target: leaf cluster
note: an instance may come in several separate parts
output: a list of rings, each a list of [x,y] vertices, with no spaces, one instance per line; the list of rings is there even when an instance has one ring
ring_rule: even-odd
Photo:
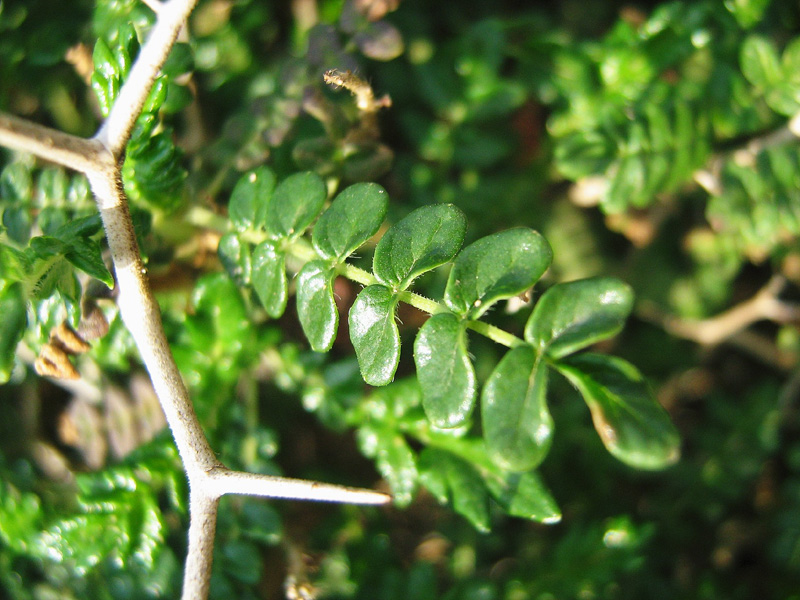
[[[339,312],[334,295],[334,279],[341,274],[365,285],[349,309],[348,328],[363,380],[373,386],[386,386],[394,379],[401,357],[401,336],[397,321],[397,304],[406,301],[433,314],[420,329],[413,346],[422,406],[430,424],[435,430],[467,431],[478,393],[477,377],[468,350],[468,330],[480,332],[513,347],[488,377],[481,395],[482,443],[475,441],[480,449],[446,458],[427,451],[416,458],[404,440],[404,433],[385,424],[361,426],[359,433],[364,452],[375,459],[401,503],[410,501],[418,465],[429,465],[420,480],[444,501],[450,488],[455,508],[485,528],[487,520],[460,503],[472,504],[473,460],[484,471],[507,480],[515,473],[527,473],[519,483],[527,491],[532,470],[542,462],[552,444],[553,422],[547,407],[548,372],[555,368],[581,391],[591,411],[596,429],[612,454],[638,468],[662,468],[678,459],[678,437],[663,409],[655,402],[637,369],[625,361],[596,354],[572,357],[574,353],[619,332],[633,305],[631,288],[616,279],[598,278],[554,285],[541,296],[525,328],[524,342],[480,320],[495,303],[529,291],[547,269],[553,254],[541,234],[520,227],[481,238],[461,250],[467,224],[462,212],[448,203],[419,208],[386,230],[375,246],[371,273],[356,268],[345,260],[379,230],[389,202],[385,190],[374,184],[355,184],[341,191],[322,213],[327,191],[321,179],[313,173],[297,173],[278,183],[270,170],[263,168],[243,176],[234,190],[228,207],[232,225],[240,231],[227,234],[219,245],[220,259],[235,282],[252,287],[269,317],[278,318],[286,311],[288,294],[287,257],[303,260],[295,281],[298,317],[313,351],[330,351],[338,331]],[[441,304],[415,295],[409,289],[418,276],[453,261]],[[301,237],[311,227],[311,244]],[[502,488],[491,493],[503,499]],[[380,414],[397,413],[389,407]]]

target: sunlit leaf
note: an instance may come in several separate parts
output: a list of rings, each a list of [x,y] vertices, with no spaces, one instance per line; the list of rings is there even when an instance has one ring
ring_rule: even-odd
[[[481,238],[461,251],[455,260],[447,284],[444,299],[450,309],[471,319],[477,319],[496,302],[522,293],[534,285],[549,266],[552,259],[552,252],[548,243],[541,235],[530,229],[516,228]]]
[[[334,200],[331,205],[319,218],[313,230],[312,240],[315,248],[321,257],[338,261],[342,261],[377,232],[384,219],[388,204],[388,196],[383,188],[373,183],[357,183],[343,190]]]
[[[349,313],[349,322],[350,336],[356,352],[363,379],[370,385],[383,386],[392,381],[399,362],[400,348],[400,339],[395,317],[395,311],[398,300],[390,289],[382,285],[371,285],[362,290],[357,297]]]
[[[435,426],[445,428],[455,427],[463,423],[469,416],[473,409],[476,395],[476,379],[474,369],[467,352],[467,340],[464,322],[451,313],[440,313],[433,316],[424,323],[419,332],[414,345],[414,354],[418,379],[423,393],[423,406],[428,418]]]
[[[272,200],[267,204],[266,221],[267,230],[276,237],[285,238],[291,238],[302,234],[321,211],[327,195],[325,184],[317,174],[312,172],[302,172],[290,176],[282,181],[274,190]]]
[[[320,352],[329,351],[335,339],[338,323],[338,313],[333,294],[333,282],[335,275],[333,268],[323,261],[311,261],[303,267],[297,277],[297,309],[300,322],[313,350]]]
[[[526,325],[524,338],[550,357],[557,358],[570,354],[596,342],[616,335],[621,329],[632,308],[633,296],[631,287],[615,278],[592,278],[572,282],[557,284],[548,289],[538,301]]]
[[[553,423],[546,402],[547,380],[547,366],[533,347],[525,345],[510,350],[497,366],[486,383],[481,396],[483,432],[489,454],[497,465],[512,471],[526,471],[539,465],[548,453],[552,441]]]
[[[462,244],[466,228],[466,220],[464,214],[455,206],[448,204],[437,204],[419,208],[390,228],[381,239],[376,248],[374,257],[373,268],[376,277],[385,284],[400,289],[405,289],[415,277],[449,261],[455,256]]]
[[[282,315],[286,307],[288,296],[288,283],[285,268],[285,254],[269,241],[265,241],[256,246],[252,259],[252,284],[267,313],[273,318],[277,318]]]

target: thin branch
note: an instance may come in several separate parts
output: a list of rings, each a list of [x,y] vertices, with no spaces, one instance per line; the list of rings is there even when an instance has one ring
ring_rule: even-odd
[[[273,498],[330,502],[342,502],[355,504],[376,505],[386,504],[391,501],[391,496],[381,492],[303,480],[236,471],[222,467],[211,470],[203,484],[207,487],[208,493],[219,496],[226,494],[242,494]]]
[[[160,4],[157,14],[157,20],[139,54],[107,118],[95,136],[112,154],[116,158],[120,157],[129,139],[134,125],[157,77],[182,27],[198,0],[171,0]]]
[[[192,486],[190,490],[190,519],[187,556],[184,568],[184,578],[181,600],[201,600],[208,597],[210,581],[219,497],[207,493],[200,487]]]
[[[703,345],[716,345],[730,338],[757,321],[768,320],[779,323],[787,323],[800,321],[800,305],[781,300],[778,296],[786,281],[780,276],[775,276],[757,293],[751,298],[732,308],[716,316],[704,320],[683,319],[667,314],[651,304],[642,304],[636,312],[641,318],[659,325],[672,335],[697,342]]]
[[[36,124],[9,114],[0,112],[0,145],[8,148],[33,154],[41,158],[68,168],[83,172],[94,170],[100,160],[99,156],[104,150],[103,145],[94,140],[89,140],[68,134]]]
[[[89,179],[103,222],[114,264],[119,293],[117,302],[121,317],[132,335],[150,376],[190,478],[195,470],[208,470],[220,464],[209,446],[195,413],[187,390],[176,365],[163,331],[159,308],[151,292],[144,265],[141,258],[128,208],[117,172],[113,171],[98,175],[89,174]]]

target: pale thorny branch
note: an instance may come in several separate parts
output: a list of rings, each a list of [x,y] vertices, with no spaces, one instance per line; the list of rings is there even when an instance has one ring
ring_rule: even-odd
[[[173,0],[157,4],[157,19],[107,119],[94,138],[88,140],[69,135],[0,113],[0,144],[12,149],[23,151],[86,174],[92,187],[102,219],[116,273],[119,311],[134,340],[151,378],[181,456],[190,484],[190,522],[188,555],[184,575],[183,598],[201,599],[207,597],[219,497],[230,492],[270,497],[381,505],[391,499],[387,494],[286,478],[235,472],[226,468],[218,461],[203,432],[163,331],[159,308],[150,288],[146,270],[140,255],[121,179],[122,157],[134,124],[169,52],[197,0]]]

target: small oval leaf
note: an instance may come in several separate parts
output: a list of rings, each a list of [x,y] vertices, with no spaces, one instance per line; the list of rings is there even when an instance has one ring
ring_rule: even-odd
[[[616,357],[594,354],[583,354],[555,364],[559,371],[579,390],[590,409],[594,425],[603,443],[611,454],[621,461],[635,468],[653,470],[665,468],[676,462],[680,455],[680,438],[667,413],[653,396],[638,370],[628,362]]]
[[[274,173],[268,167],[261,167],[242,176],[237,183],[231,195],[228,210],[230,219],[238,230],[244,230],[250,228],[264,227],[266,222],[267,208],[271,200],[276,180]]]
[[[285,270],[285,254],[280,251],[271,242],[265,241],[256,246],[252,259],[252,284],[267,313],[273,318],[279,318],[283,313],[286,307],[288,296],[288,283]]]
[[[217,250],[220,261],[228,274],[240,287],[250,283],[251,271],[251,248],[249,244],[241,239],[236,233],[228,233],[220,239]]]
[[[464,322],[451,313],[435,314],[422,325],[414,345],[414,356],[417,369],[417,373],[423,396],[423,407],[428,418],[435,426],[442,428],[452,428],[463,424],[473,410],[476,394],[476,376],[467,352],[467,339]]]
[[[349,313],[349,324],[351,340],[355,349],[362,375],[366,383],[375,386],[382,386],[391,383],[398,365],[400,352],[400,341],[398,329],[395,320],[395,310],[398,299],[390,289],[382,285],[371,285],[362,290],[357,297]]]
[[[321,211],[327,195],[325,183],[316,173],[310,172],[295,173],[281,182],[274,191],[272,200],[267,207],[266,220],[267,229],[270,233],[279,238],[293,238],[301,235]]]
[[[552,441],[553,423],[546,403],[547,367],[532,347],[525,345],[513,349],[502,359],[489,378],[482,392],[482,422],[487,448],[492,459],[498,466],[513,471],[526,471],[534,468],[540,464],[549,450]]]
[[[552,250],[543,236],[532,230],[524,228],[515,228],[481,238],[461,251],[456,258],[447,283],[444,300],[450,309],[471,319],[477,319],[496,302],[522,293],[534,285],[548,268],[552,260]]]
[[[621,330],[633,306],[633,293],[631,287],[618,279],[598,277],[554,285],[544,293],[536,305],[526,325],[524,338],[552,358],[560,358],[592,344],[615,335]]]
[[[313,350],[319,352],[325,352],[330,349],[335,339],[338,325],[338,313],[333,294],[333,281],[335,277],[335,271],[330,265],[323,261],[313,261],[306,264],[299,273],[297,279],[297,309],[300,322]]]
[[[314,228],[312,237],[313,245],[321,257],[341,262],[377,232],[385,217],[388,204],[388,195],[382,187],[373,183],[358,183],[350,186],[337,195],[330,206],[320,217]]]
[[[415,277],[449,261],[455,256],[462,244],[466,228],[466,219],[460,209],[450,204],[437,204],[418,208],[389,229],[377,245],[374,256],[373,269],[376,276],[381,282],[398,289],[405,289]]]

